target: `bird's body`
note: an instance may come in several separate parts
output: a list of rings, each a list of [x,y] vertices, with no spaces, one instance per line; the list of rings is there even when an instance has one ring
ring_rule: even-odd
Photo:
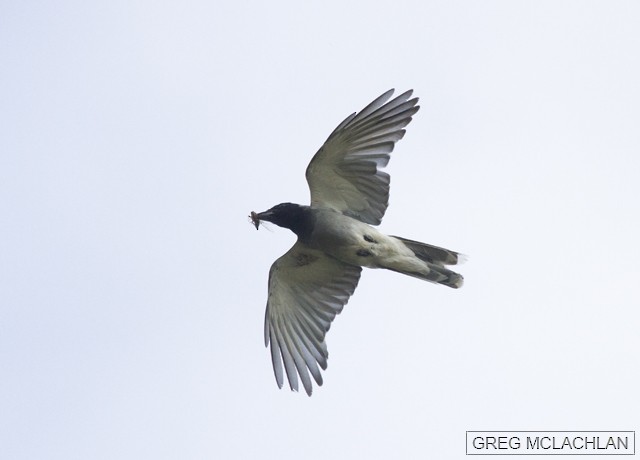
[[[360,112],[352,114],[337,127],[311,161],[306,174],[311,192],[311,206],[283,203],[261,213],[252,213],[251,217],[257,229],[261,220],[269,221],[293,231],[299,237],[293,247],[272,265],[269,277],[269,291],[265,321],[265,344],[270,345],[277,384],[282,387],[284,374],[282,364],[292,389],[297,390],[299,376],[309,396],[312,391],[311,375],[318,385],[323,384],[319,368],[326,369],[328,355],[324,339],[333,319],[342,309],[356,288],[362,267],[388,269],[424,280],[454,288],[462,287],[463,277],[445,267],[460,262],[459,254],[453,251],[407,239],[383,234],[372,226],[380,223],[388,204],[389,176],[378,168],[385,167],[395,143],[403,137],[405,127],[419,108],[409,91],[388,102],[392,89],[375,100]]]
[[[388,269],[426,280],[457,288],[462,285],[462,277],[442,266],[444,263],[453,264],[458,263],[458,254],[452,251],[417,242],[383,234],[371,226],[331,208],[306,206],[290,203],[284,203],[272,209],[272,215],[267,217],[280,226],[291,229],[297,236],[300,245],[310,249],[319,250],[344,263],[360,267]],[[415,252],[408,246],[409,242],[413,247],[422,249]]]

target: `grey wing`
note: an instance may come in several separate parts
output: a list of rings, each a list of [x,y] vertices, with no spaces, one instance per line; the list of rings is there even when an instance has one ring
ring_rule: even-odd
[[[306,171],[306,176],[310,190],[312,206],[328,206],[371,225],[379,225],[388,205],[390,176],[379,170],[387,165],[395,143],[405,135],[405,128],[419,109],[418,98],[409,99],[412,94],[412,89],[387,102],[395,90],[391,89],[383,94],[358,113],[351,114],[334,130],[311,161]]]
[[[324,370],[327,365],[328,354],[325,341],[325,336],[335,316],[340,313],[357,286],[361,271],[361,267],[346,264],[319,251],[310,249],[298,241],[288,252],[274,262],[270,270],[269,279],[269,290],[265,320],[265,346],[271,345],[271,355],[276,380],[279,387],[283,385],[283,364],[291,389],[297,392],[299,376],[308,395],[312,394],[311,374],[318,385],[322,385],[322,378],[318,365]]]

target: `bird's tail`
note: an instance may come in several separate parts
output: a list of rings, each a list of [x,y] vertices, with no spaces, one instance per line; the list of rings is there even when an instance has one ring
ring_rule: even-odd
[[[463,285],[464,279],[461,275],[443,266],[446,265],[455,265],[463,262],[465,258],[462,254],[443,248],[399,237],[393,237],[399,240],[414,253],[416,257],[424,263],[420,270],[415,267],[384,267],[407,275],[453,288],[459,288]]]
[[[444,265],[455,265],[463,263],[466,259],[465,255],[447,249],[400,237],[394,235],[394,237],[402,242],[406,246],[413,251],[418,258],[426,262]]]

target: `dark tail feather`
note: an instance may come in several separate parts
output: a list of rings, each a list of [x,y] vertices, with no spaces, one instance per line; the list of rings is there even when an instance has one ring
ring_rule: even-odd
[[[394,270],[404,274],[428,281],[454,288],[460,288],[463,284],[464,280],[461,275],[444,267],[444,265],[455,265],[464,261],[465,257],[461,254],[447,249],[395,236],[399,240],[414,253],[417,258],[426,263],[428,270],[422,271],[407,271],[396,269]]]
[[[428,272],[403,271],[398,269],[385,267],[393,271],[434,283],[441,284],[456,289],[462,287],[464,280],[463,276],[439,265],[433,264],[426,262],[429,268]]]
[[[464,261],[465,259],[464,255],[447,249],[395,236],[393,237],[401,241],[410,249],[411,249],[418,258],[426,262],[438,265],[455,265]]]

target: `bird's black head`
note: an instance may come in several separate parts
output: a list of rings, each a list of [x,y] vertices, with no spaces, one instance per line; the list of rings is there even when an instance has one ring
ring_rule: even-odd
[[[311,230],[312,221],[311,213],[309,207],[291,203],[281,203],[264,212],[257,213],[256,216],[258,222],[262,220],[274,223],[276,225],[290,229],[300,237],[303,238],[309,234]]]

